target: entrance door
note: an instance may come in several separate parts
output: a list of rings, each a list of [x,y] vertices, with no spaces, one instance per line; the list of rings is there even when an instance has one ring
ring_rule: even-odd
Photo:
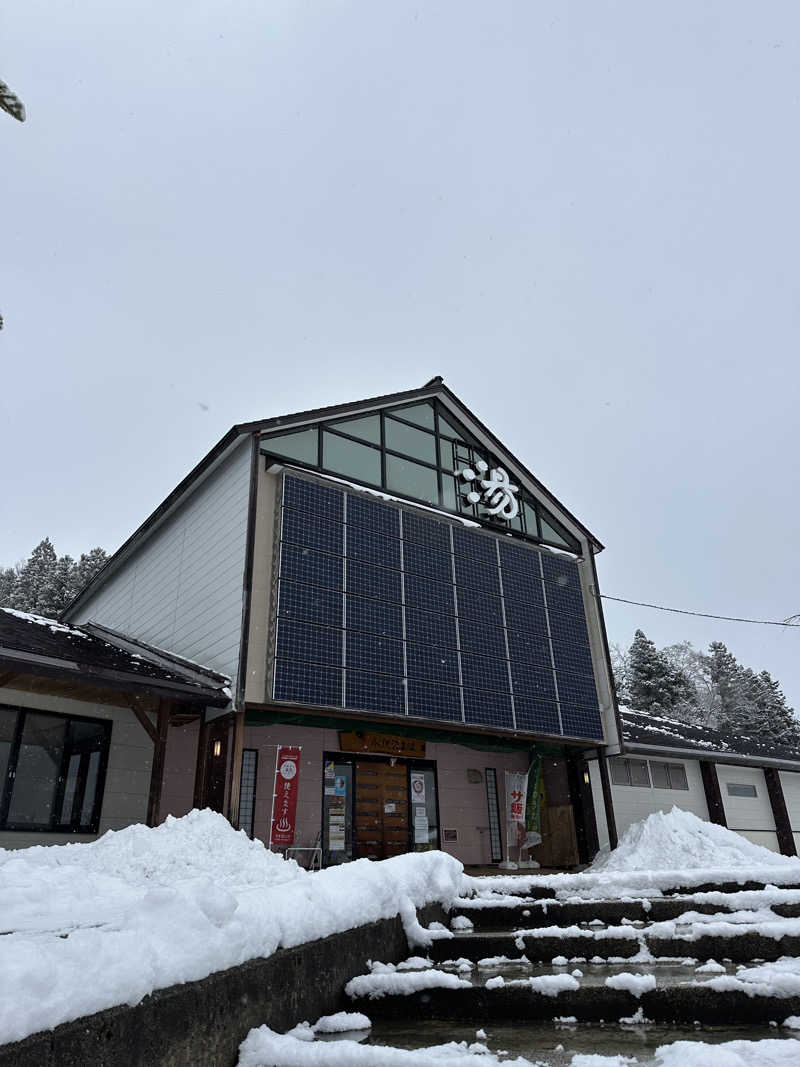
[[[355,792],[356,856],[378,860],[405,853],[409,850],[409,822],[407,768],[405,764],[398,761],[393,764],[388,761],[356,761],[356,779]]]

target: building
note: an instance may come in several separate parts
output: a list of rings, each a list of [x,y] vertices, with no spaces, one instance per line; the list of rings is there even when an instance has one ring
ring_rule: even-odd
[[[613,819],[608,823],[605,805],[598,805],[596,814],[600,846],[612,843],[631,824],[657,811],[668,811],[675,805],[700,817],[739,832],[754,843],[788,855],[795,855],[800,841],[800,752],[762,744],[757,738],[728,736],[718,731],[683,723],[669,717],[645,714],[621,708],[621,743],[618,749],[610,746],[607,771],[597,759],[589,764],[595,797],[602,793],[604,774],[613,804]]]
[[[177,725],[198,720],[211,708],[229,705],[228,678],[94,627],[79,627],[0,608],[0,848],[92,840],[97,834],[141,821],[154,826],[169,809],[169,786],[162,791],[163,771],[171,738]],[[174,759],[172,782],[181,778]],[[194,764],[185,776],[194,783]]]
[[[267,838],[277,745],[302,745],[297,844],[322,846],[325,863],[440,846],[473,865],[501,859],[504,771],[526,769],[532,756],[541,758],[545,790],[543,842],[534,855],[547,865],[585,862],[598,847],[587,753],[620,740],[594,561],[600,542],[437,377],[421,389],[233,427],[111,559],[65,613],[69,623],[98,626],[204,665],[232,678],[232,705],[172,731],[166,769],[171,811],[179,815],[198,801],[225,808],[236,825]],[[199,767],[197,782],[172,785],[172,761]]]

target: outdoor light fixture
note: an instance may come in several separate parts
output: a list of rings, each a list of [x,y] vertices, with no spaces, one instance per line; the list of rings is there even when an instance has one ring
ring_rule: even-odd
[[[222,750],[222,745],[221,740],[215,740],[213,743],[212,753],[214,757],[220,757]]]
[[[590,785],[590,776],[588,771],[584,771],[583,775],[584,783],[588,785],[589,783]]]

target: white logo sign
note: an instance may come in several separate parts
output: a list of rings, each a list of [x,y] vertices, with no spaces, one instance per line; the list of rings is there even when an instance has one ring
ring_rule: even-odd
[[[476,464],[477,472],[468,467],[460,472],[461,478],[472,487],[465,495],[468,502],[475,505],[483,500],[488,515],[511,521],[519,514],[519,504],[515,494],[519,492],[519,487],[511,483],[507,473],[501,466],[490,470],[487,463],[480,459]],[[483,492],[478,492],[473,486],[477,482]]]
[[[286,780],[291,780],[295,775],[297,770],[295,762],[291,760],[285,760],[280,766],[279,771],[280,775]]]

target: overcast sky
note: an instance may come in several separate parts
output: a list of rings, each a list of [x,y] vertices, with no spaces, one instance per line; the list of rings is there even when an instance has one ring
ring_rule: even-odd
[[[118,546],[232,423],[419,386],[437,373],[607,546],[597,561],[604,593],[713,613],[780,619],[800,611],[798,504],[800,6],[792,2],[466,2],[211,2],[9,0],[0,16],[0,74],[24,99],[30,116],[24,126],[0,112],[1,261],[0,412],[2,487],[0,563],[13,564],[48,534],[60,553]],[[800,709],[800,630],[717,623],[605,604],[610,639],[628,645],[637,626],[659,643],[721,639],[748,665],[771,670]]]

